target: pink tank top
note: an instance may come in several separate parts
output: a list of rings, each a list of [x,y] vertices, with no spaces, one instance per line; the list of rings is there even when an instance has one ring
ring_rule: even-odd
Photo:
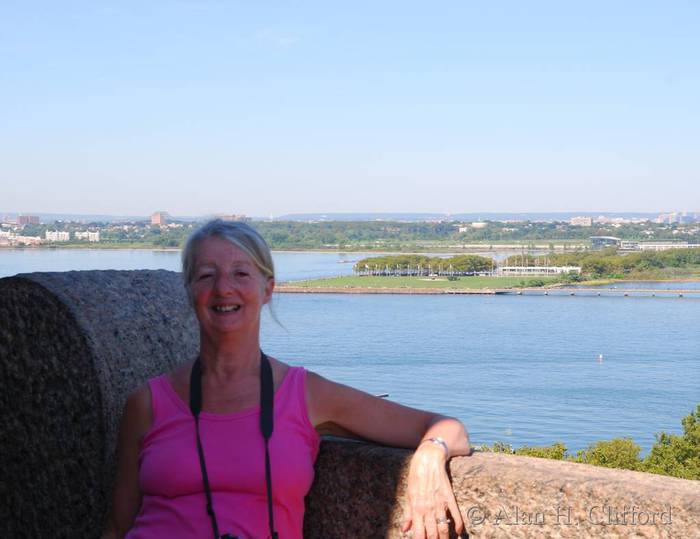
[[[149,381],[152,398],[153,425],[144,438],[139,457],[139,483],[143,496],[141,508],[126,539],[204,539],[212,537],[211,522],[206,512],[206,503],[196,445],[194,420],[188,406],[174,390],[165,374]],[[264,461],[264,442],[259,426],[260,410],[257,406],[231,414],[200,413],[200,430],[219,531],[247,539],[260,539],[269,537]],[[290,367],[274,396],[274,431],[269,443],[272,474],[275,528],[281,539],[302,539],[304,500],[314,478],[314,465],[321,439],[309,421],[305,397],[305,370],[301,367]]]

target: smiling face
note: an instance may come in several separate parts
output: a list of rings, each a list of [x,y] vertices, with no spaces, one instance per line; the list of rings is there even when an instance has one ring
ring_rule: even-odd
[[[190,288],[193,305],[202,331],[212,337],[247,331],[258,332],[261,308],[270,300],[274,286],[274,279],[263,275],[246,252],[224,239],[214,236],[204,239],[196,248],[196,258]]]

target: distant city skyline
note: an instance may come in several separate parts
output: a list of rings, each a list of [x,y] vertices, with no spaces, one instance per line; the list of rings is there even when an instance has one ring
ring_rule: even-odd
[[[51,213],[37,212],[0,212],[2,222],[14,221],[20,224],[34,224],[60,221],[87,222],[150,221],[152,225],[175,221],[199,221],[216,217],[228,220],[269,220],[314,221],[367,221],[371,220],[400,221],[437,221],[441,220],[470,221],[569,221],[573,224],[589,225],[595,222],[627,221],[636,222],[645,220],[670,223],[695,222],[700,221],[700,212],[511,212],[461,212],[452,214],[425,212],[386,212],[298,213],[269,216],[238,214],[173,215],[166,211],[159,210],[148,215]]]
[[[2,3],[0,16],[0,212],[147,216],[160,209],[178,217],[235,213],[261,217],[305,213],[587,213],[700,211],[700,54],[700,4],[675,0],[666,3],[594,0],[580,4],[558,2],[477,4],[450,1],[436,5],[396,2],[337,4],[311,1],[302,4],[203,2],[38,3]]]

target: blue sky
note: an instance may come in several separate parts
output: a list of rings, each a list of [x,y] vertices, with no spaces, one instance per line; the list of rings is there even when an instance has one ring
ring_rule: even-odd
[[[141,214],[163,209],[180,216],[224,212],[266,215],[299,212],[382,211],[466,212],[511,211],[700,211],[700,3],[695,1],[461,2],[29,2],[5,0],[0,5],[0,211]]]

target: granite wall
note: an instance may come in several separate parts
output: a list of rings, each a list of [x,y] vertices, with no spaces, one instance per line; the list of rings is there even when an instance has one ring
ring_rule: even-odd
[[[189,309],[179,273],[159,271],[76,271],[60,273],[35,273],[0,279],[0,468],[0,537],[38,536],[95,538],[104,518],[113,473],[114,453],[119,417],[128,393],[144,381],[195,355],[198,338],[197,324]]]
[[[178,274],[165,271],[87,271],[59,273],[38,273],[0,279],[0,521],[0,537],[98,537],[107,507],[113,472],[115,439],[120,411],[128,392],[149,378],[195,355],[198,334]],[[455,492],[471,537],[700,537],[700,483],[663,477],[532,458],[478,453],[470,457],[453,459],[450,466]],[[308,498],[305,537],[398,537],[408,451],[351,442],[324,441],[318,463],[316,480]]]
[[[492,453],[475,453],[471,456],[452,459],[450,465],[452,483],[468,537],[479,538],[700,538],[700,482],[574,463]],[[334,537],[351,538],[401,538],[400,527],[405,491],[405,479],[411,451],[347,442],[324,442],[317,464],[317,477],[307,501],[305,537],[315,539]]]

